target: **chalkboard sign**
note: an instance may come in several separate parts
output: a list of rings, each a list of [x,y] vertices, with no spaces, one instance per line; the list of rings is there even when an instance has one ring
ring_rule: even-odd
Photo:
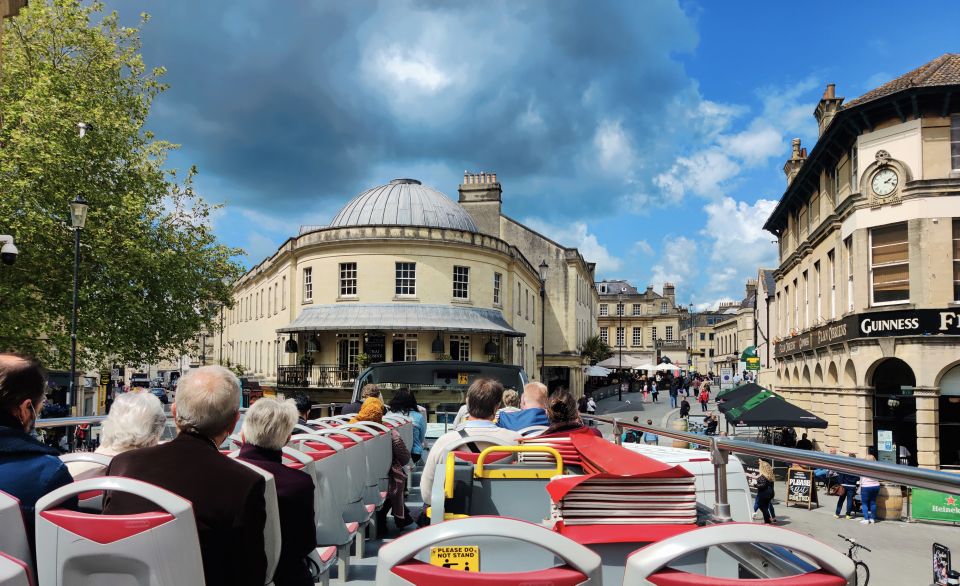
[[[787,491],[786,502],[788,505],[795,504],[806,505],[808,509],[812,508],[815,503],[819,506],[816,487],[813,471],[809,469],[796,467],[792,467],[788,469],[787,478]]]
[[[951,569],[951,556],[949,548],[938,543],[933,543],[932,550],[933,573],[934,579],[933,584],[937,586],[945,586],[949,584],[948,579],[948,575]]]
[[[371,363],[385,362],[385,336],[381,334],[367,334],[364,341],[364,351],[370,358]]]

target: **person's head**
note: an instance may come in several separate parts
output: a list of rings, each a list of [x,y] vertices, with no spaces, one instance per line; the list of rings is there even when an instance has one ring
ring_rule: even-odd
[[[281,402],[271,397],[263,397],[258,400],[247,410],[242,424],[241,433],[244,442],[249,443],[255,446],[271,450],[280,450],[287,444],[298,419],[298,408],[294,399]]]
[[[292,398],[299,416],[304,419],[308,419],[312,406],[311,400],[303,393],[295,393]]]
[[[834,455],[838,454],[837,453],[837,449],[835,448],[830,448],[829,450],[829,454]]]
[[[653,423],[651,419],[648,419],[646,422],[647,425],[652,425]]]
[[[548,419],[551,424],[563,424],[579,422],[580,416],[577,406],[577,402],[569,392],[565,391],[557,391],[550,398],[547,410]]]
[[[0,353],[0,425],[19,428],[28,433],[33,430],[43,403],[46,387],[46,376],[38,361],[32,358],[12,353]]]
[[[485,378],[477,378],[470,386],[466,394],[466,398],[469,416],[474,419],[492,420],[501,404],[503,393],[503,387],[499,382],[493,379]]]
[[[214,440],[224,437],[231,432],[239,416],[240,398],[241,393],[239,380],[233,372],[221,366],[203,366],[189,371],[180,378],[172,411],[177,426],[180,431],[194,432]]]
[[[759,460],[759,471],[762,476],[766,477],[769,481],[774,481],[775,479],[773,468],[770,463],[764,460]]]
[[[538,408],[545,409],[547,405],[548,388],[540,382],[532,382],[525,385],[521,399],[520,405],[521,409],[525,409]]]
[[[407,387],[400,387],[394,391],[393,396],[389,403],[389,407],[390,411],[404,414],[405,415],[417,410],[417,404],[413,392]]]
[[[808,435],[807,433],[802,433],[801,439],[804,440],[806,440]]]
[[[101,446],[116,451],[124,451],[157,445],[162,434],[167,419],[160,400],[150,392],[123,393],[114,400],[107,418],[103,422],[101,436]]]
[[[361,401],[363,401],[369,398],[380,398],[381,394],[379,388],[374,384],[367,384],[362,388],[360,397]]]
[[[516,390],[512,389],[508,389],[503,392],[502,402],[504,407],[510,407],[519,408],[520,401],[520,397]]]
[[[364,400],[359,412],[355,417],[350,420],[350,423],[367,421],[381,423],[384,412],[384,406],[378,397],[369,397]]]

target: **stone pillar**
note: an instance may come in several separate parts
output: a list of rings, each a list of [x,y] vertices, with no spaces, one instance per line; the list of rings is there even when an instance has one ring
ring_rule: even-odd
[[[858,397],[855,390],[851,389],[844,389],[839,391],[838,416],[839,420],[838,435],[838,444],[832,447],[856,446],[860,446],[859,425],[862,411],[859,408],[858,401]]]
[[[861,455],[867,454],[867,447],[873,444],[874,431],[873,424],[873,412],[872,389],[868,388],[857,389],[856,402],[859,415],[857,425],[857,442],[850,448],[856,448]]]
[[[830,391],[822,394],[823,406],[823,417],[828,421],[828,426],[825,432],[826,444],[832,446],[840,444],[840,436],[839,429],[840,421],[838,413],[839,405],[839,396],[836,391]]]
[[[940,464],[939,451],[939,413],[938,409],[939,397],[939,388],[921,388],[915,390],[917,413],[917,460],[919,467],[938,469]]]

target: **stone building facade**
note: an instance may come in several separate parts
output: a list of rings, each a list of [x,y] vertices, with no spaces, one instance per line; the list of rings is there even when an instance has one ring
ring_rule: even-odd
[[[670,358],[673,363],[686,366],[688,359],[686,342],[680,331],[681,318],[686,315],[686,308],[677,308],[674,284],[667,283],[663,285],[662,293],[657,293],[650,285],[642,292],[625,280],[606,280],[596,283],[596,290],[599,295],[599,307],[597,320],[599,336],[615,351],[645,363],[655,363],[663,356]]]
[[[946,54],[844,105],[831,83],[814,111],[821,134],[809,155],[796,139],[784,169],[789,186],[764,227],[779,239],[780,264],[774,272],[775,289],[772,307],[776,388],[790,400],[828,420],[829,428],[812,432],[819,446],[861,453],[877,448],[881,460],[897,460],[932,468],[960,466],[960,244],[960,99],[960,55]]]

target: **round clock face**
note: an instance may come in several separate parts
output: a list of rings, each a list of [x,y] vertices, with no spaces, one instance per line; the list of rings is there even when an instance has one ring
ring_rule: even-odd
[[[898,184],[899,179],[897,173],[892,168],[883,168],[876,173],[873,178],[871,183],[872,189],[877,196],[887,196],[894,192]]]

